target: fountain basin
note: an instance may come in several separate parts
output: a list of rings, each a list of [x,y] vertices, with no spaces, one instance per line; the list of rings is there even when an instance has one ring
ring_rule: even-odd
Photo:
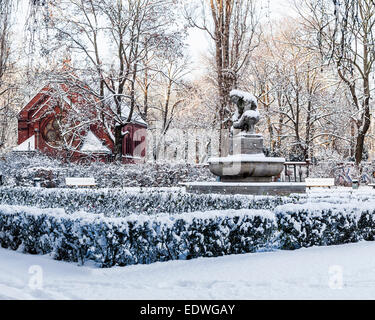
[[[210,158],[208,161],[210,167],[210,171],[217,176],[221,177],[221,182],[271,182],[273,176],[278,176],[283,171],[285,160],[284,158],[275,158],[267,157],[263,154],[238,154],[236,155],[232,155],[220,158]]]

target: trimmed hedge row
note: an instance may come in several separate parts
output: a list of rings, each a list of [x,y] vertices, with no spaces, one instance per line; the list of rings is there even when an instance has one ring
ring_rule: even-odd
[[[44,208],[64,208],[67,213],[72,213],[81,210],[92,213],[101,213],[109,217],[122,217],[134,214],[151,214],[168,213],[172,214],[188,212],[235,209],[272,209],[279,205],[289,203],[295,203],[299,201],[300,196],[288,197],[280,197],[228,195],[201,195],[178,192],[170,192],[142,190],[135,192],[127,192],[121,189],[57,189],[41,188],[19,187],[0,187],[0,204],[30,206]]]
[[[38,152],[31,154],[24,154],[17,152],[11,152],[0,158],[0,171],[3,175],[4,183],[10,186],[33,186],[33,182],[34,178],[40,178],[42,186],[49,187],[66,187],[65,180],[66,177],[95,177],[98,186],[110,188],[135,187],[176,187],[182,182],[205,181],[215,181],[216,177],[211,173],[207,166],[197,165],[193,164],[169,162],[164,160],[159,162],[151,162],[143,164],[124,164],[96,162],[90,162],[85,165],[69,162],[64,162],[57,159],[49,157]]]
[[[108,218],[98,215],[79,213],[68,215],[56,210],[21,207],[0,206],[0,243],[2,247],[33,254],[46,254],[51,253],[54,259],[83,263],[88,260],[93,260],[101,267],[122,266],[136,264],[148,264],[153,262],[180,259],[190,259],[200,257],[215,257],[224,255],[254,252],[262,248],[267,248],[271,243],[276,230],[274,215],[270,211],[260,210],[248,210],[187,213],[175,216],[168,215],[146,216],[130,216],[126,218]]]
[[[363,240],[373,241],[375,237],[375,202],[355,202],[343,204],[319,203],[314,203],[287,205],[280,206],[275,209],[275,213],[279,232],[278,237],[278,241],[280,249],[297,249],[302,247],[321,246],[335,245],[356,242]]]
[[[147,264],[159,261],[205,257],[215,257],[225,255],[255,252],[260,250],[281,249],[294,250],[302,247],[336,245],[366,240],[371,241],[375,240],[375,202],[354,202],[350,204],[313,203],[281,205],[272,212],[265,210],[232,210],[186,213],[177,215],[161,214],[151,216],[145,215],[133,215],[123,218],[113,218],[82,212],[68,214],[62,209],[46,209],[0,205],[0,246],[33,254],[51,254],[54,259],[76,262],[83,264],[88,260],[93,260],[101,267],[122,266],[134,264]]]

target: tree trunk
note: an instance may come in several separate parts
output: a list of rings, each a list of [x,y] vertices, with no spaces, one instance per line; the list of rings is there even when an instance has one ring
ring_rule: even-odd
[[[115,138],[114,147],[114,152],[115,160],[117,161],[121,161],[122,159],[122,126],[118,126],[115,126],[114,134]]]

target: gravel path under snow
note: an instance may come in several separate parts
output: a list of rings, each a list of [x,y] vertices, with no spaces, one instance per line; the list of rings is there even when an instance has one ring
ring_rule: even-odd
[[[47,256],[39,256],[27,255],[0,248],[0,299],[375,299],[375,242],[360,242],[362,243],[328,247],[318,247],[293,251],[283,251],[229,256],[217,258],[204,258],[188,261],[172,261],[168,262],[107,269],[100,269],[90,266],[79,267],[71,263],[56,261]],[[329,284],[331,279],[330,268],[337,265],[343,270],[343,289],[331,289]],[[43,273],[43,287],[39,289],[31,289],[29,283],[33,276],[30,266],[40,266]]]

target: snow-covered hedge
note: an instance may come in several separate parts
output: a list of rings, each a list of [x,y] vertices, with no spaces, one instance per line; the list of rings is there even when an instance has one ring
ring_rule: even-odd
[[[0,205],[0,246],[27,253],[38,254],[51,254],[55,259],[76,262],[82,264],[89,260],[95,261],[99,267],[123,266],[134,264],[145,264],[161,261],[202,257],[213,257],[231,254],[237,254],[277,248],[291,250],[303,247],[344,244],[364,240],[375,241],[375,203],[356,202],[351,204],[340,204],[324,203],[283,205],[278,207],[273,211],[248,209],[185,213],[174,215],[167,214],[147,215],[134,215],[118,218],[106,217],[101,214],[94,215],[82,211],[68,214],[62,209],[42,209],[34,207],[27,207]]]
[[[363,240],[374,240],[375,232],[375,202],[356,202],[341,204],[323,203],[310,203],[278,206],[275,210],[279,232],[278,240],[280,248],[285,249],[297,249],[302,247],[334,245],[356,242]]]
[[[181,182],[206,181],[215,181],[215,176],[209,171],[208,167],[185,163],[174,163],[165,161],[161,162],[153,162],[142,164],[122,164],[95,162],[85,165],[60,161],[38,153],[27,155],[14,153],[10,153],[0,158],[0,171],[3,175],[5,184],[11,186],[33,186],[33,181],[35,177],[41,179],[42,186],[47,187],[57,187],[62,188],[66,187],[65,182],[65,177],[95,177],[98,187],[105,188],[144,187],[172,187],[177,186]]]
[[[28,206],[33,206],[43,208],[64,208],[67,213],[71,213],[82,210],[92,213],[102,213],[107,216],[116,217],[134,214],[182,213],[186,212],[220,210],[231,209],[272,209],[279,205],[287,203],[299,201],[300,196],[288,197],[246,196],[236,195],[216,195],[204,194],[200,195],[181,192],[176,192],[141,190],[133,192],[120,189],[66,189],[11,187],[0,187],[0,204]]]
[[[136,216],[131,216],[124,218],[107,218],[100,215],[95,215],[84,213],[65,214],[63,210],[5,206],[0,206],[0,243],[2,247],[33,254],[52,254],[54,259],[76,262],[82,264],[89,260],[95,261],[100,267],[122,266],[134,264],[144,264],[175,259],[188,259],[200,257],[213,257],[231,254],[236,254],[254,252],[272,245],[272,241],[276,228],[274,215],[270,211],[260,210],[215,211],[208,213],[197,212],[178,215]]]

